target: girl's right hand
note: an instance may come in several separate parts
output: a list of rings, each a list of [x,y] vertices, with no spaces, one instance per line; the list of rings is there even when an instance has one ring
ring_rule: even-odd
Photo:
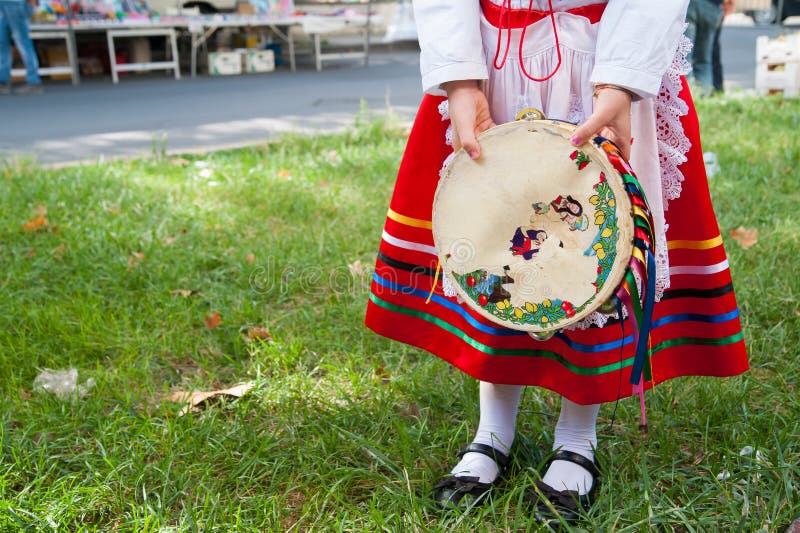
[[[478,134],[496,125],[490,115],[488,102],[484,93],[480,89],[476,80],[459,80],[445,83],[442,87],[447,93],[449,104],[449,111],[451,122],[453,126],[453,147],[456,152],[463,147],[471,159],[477,159],[481,156],[480,146],[476,138]]]

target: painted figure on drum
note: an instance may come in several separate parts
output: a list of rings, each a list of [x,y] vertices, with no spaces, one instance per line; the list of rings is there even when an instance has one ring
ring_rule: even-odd
[[[509,248],[513,255],[518,256],[522,256],[525,260],[530,260],[535,254],[539,252],[541,246],[547,238],[547,234],[545,230],[522,227],[518,227],[511,241],[512,246]]]
[[[584,214],[584,210],[580,203],[569,195],[565,197],[560,195],[554,200],[550,204],[559,215],[561,220],[567,223],[571,231],[579,230],[584,232],[588,227],[588,217]]]
[[[535,220],[535,215],[546,215],[554,212],[560,221],[566,222],[571,231],[584,231],[588,228],[589,220],[585,214],[582,205],[570,195],[560,195],[549,203],[539,202],[533,204],[534,214],[531,218],[531,222]],[[553,212],[549,211],[552,206]]]

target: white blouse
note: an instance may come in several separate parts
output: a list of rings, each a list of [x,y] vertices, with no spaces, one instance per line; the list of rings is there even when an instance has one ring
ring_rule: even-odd
[[[625,87],[643,98],[656,97],[664,75],[672,62],[685,27],[684,23],[688,0],[609,0],[600,22],[591,82],[595,84],[608,83]],[[426,93],[443,95],[439,85],[449,81],[471,79],[484,80],[488,78],[488,69],[484,55],[480,27],[481,13],[479,0],[414,0],[413,4],[421,50],[421,68],[423,89]],[[553,11],[564,11],[585,5],[604,3],[590,0],[552,0]],[[533,7],[539,10],[549,10],[548,0],[534,0]],[[527,8],[530,0],[512,0],[512,8]],[[503,0],[491,0],[495,4],[501,5]]]

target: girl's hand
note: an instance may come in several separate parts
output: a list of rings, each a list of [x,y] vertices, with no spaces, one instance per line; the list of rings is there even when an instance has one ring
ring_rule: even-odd
[[[453,147],[456,152],[463,147],[471,159],[478,159],[480,155],[480,146],[476,139],[478,134],[496,125],[490,115],[488,102],[485,95],[480,89],[476,80],[461,80],[444,83],[442,87],[446,90],[449,102],[449,112],[453,129]]]
[[[631,134],[631,120],[630,116],[631,94],[625,90],[609,87],[603,88],[599,86],[596,95],[594,112],[583,124],[576,129],[572,141],[573,145],[579,146],[598,133],[602,136],[610,140],[619,147],[626,161],[630,156]]]

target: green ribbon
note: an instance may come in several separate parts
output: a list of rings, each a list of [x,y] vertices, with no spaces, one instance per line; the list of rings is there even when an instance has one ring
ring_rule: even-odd
[[[393,312],[422,319],[443,329],[457,337],[477,350],[489,355],[535,357],[540,357],[558,362],[572,372],[579,375],[601,375],[627,368],[633,364],[633,356],[617,362],[597,367],[584,367],[576,365],[555,352],[540,350],[503,348],[499,349],[488,346],[468,336],[465,332],[441,319],[428,313],[390,303],[381,299],[374,294],[370,294],[370,300],[378,306]],[[657,345],[650,351],[651,355],[659,351],[670,347],[691,344],[710,346],[718,346],[735,343],[742,339],[742,333],[718,339],[690,338],[681,338],[668,340]]]

